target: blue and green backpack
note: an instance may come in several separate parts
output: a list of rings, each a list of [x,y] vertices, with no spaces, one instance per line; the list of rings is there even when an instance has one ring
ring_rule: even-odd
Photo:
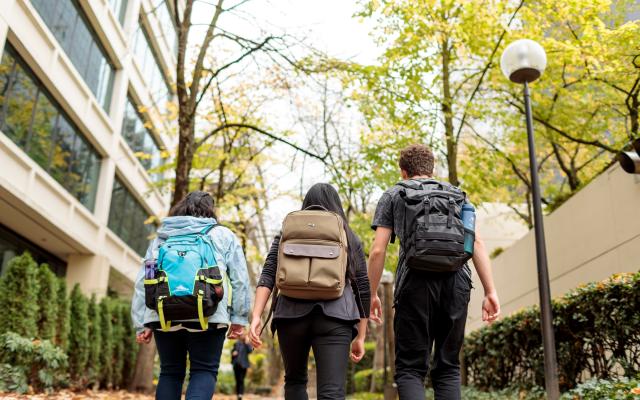
[[[209,232],[216,225],[210,225],[198,233],[170,236],[158,248],[157,270],[153,278],[144,280],[146,307],[157,311],[162,329],[166,332],[171,326],[171,322],[198,319],[203,330],[208,329],[208,317],[213,314],[224,295],[223,276],[216,262],[215,251]]]

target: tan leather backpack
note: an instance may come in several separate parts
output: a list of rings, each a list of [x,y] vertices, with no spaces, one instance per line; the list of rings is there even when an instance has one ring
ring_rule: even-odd
[[[312,300],[329,300],[338,298],[342,295],[345,285],[346,277],[348,241],[342,218],[338,214],[328,211],[308,209],[291,213],[284,219],[279,248],[276,281],[277,287],[281,294],[292,298]]]

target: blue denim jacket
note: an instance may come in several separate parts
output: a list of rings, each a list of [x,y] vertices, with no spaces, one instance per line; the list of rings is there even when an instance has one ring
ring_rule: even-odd
[[[220,269],[226,276],[230,283],[232,294],[232,301],[230,307],[225,307],[228,303],[229,290],[225,290],[224,297],[214,314],[209,317],[209,323],[222,324],[234,324],[247,325],[251,299],[251,294],[249,290],[249,280],[246,262],[239,240],[231,230],[222,226],[217,226],[209,232],[216,251],[216,260]],[[212,218],[201,218],[186,216],[165,217],[156,238],[152,241],[145,255],[145,259],[157,258],[158,247],[161,242],[170,236],[196,233],[202,231],[205,226],[218,223]],[[132,301],[131,314],[133,323],[137,332],[142,331],[146,323],[159,321],[157,313],[145,306],[144,276],[144,262],[135,280],[135,289]]]

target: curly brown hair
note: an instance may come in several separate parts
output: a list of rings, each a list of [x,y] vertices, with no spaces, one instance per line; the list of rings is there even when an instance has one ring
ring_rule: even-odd
[[[399,165],[402,170],[406,171],[408,177],[423,176],[432,176],[434,168],[434,157],[433,153],[429,147],[421,144],[412,144],[401,150],[400,154]]]

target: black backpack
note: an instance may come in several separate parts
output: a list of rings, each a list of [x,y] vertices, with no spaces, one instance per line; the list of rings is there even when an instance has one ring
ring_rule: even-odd
[[[471,257],[464,249],[465,232],[461,216],[461,208],[467,201],[466,194],[460,189],[447,183],[430,179],[428,180],[410,180],[402,181],[397,184],[400,188],[397,209],[403,214],[402,237],[401,244],[405,253],[405,258],[407,266],[414,269],[437,272],[447,272],[460,270]]]

